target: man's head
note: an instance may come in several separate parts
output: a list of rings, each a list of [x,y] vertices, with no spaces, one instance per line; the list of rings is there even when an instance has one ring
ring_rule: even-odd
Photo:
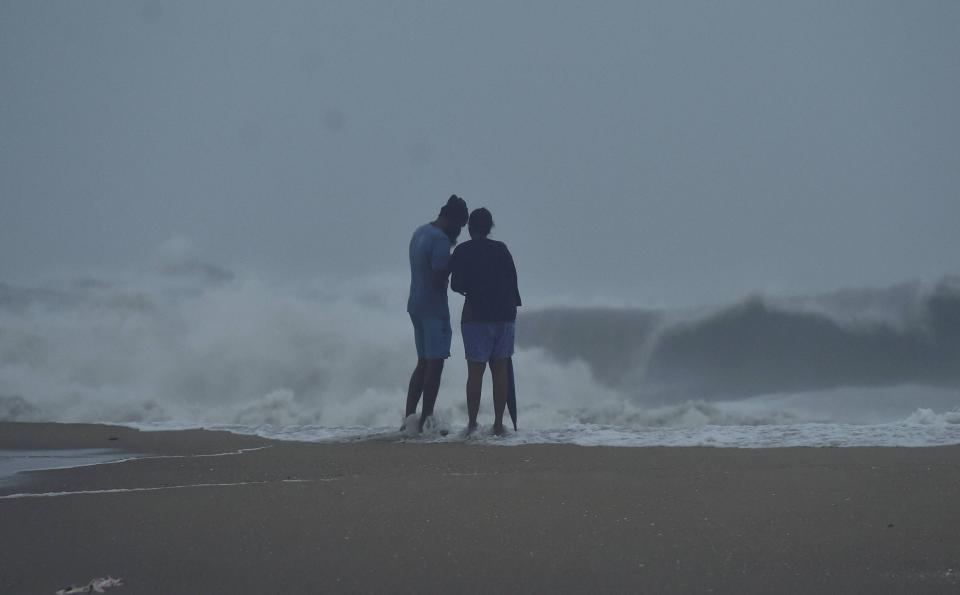
[[[483,238],[488,236],[494,225],[490,211],[485,208],[479,208],[470,213],[468,227],[471,238]]]
[[[452,243],[455,243],[463,226],[467,224],[469,212],[465,200],[455,194],[450,196],[447,202],[440,210],[438,221],[450,239]]]

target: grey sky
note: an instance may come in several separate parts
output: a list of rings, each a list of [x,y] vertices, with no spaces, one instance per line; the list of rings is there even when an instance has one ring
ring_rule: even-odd
[[[408,237],[414,226],[431,218],[451,191],[493,211],[499,237],[512,246],[525,286],[542,295],[597,297],[653,303],[723,301],[760,288],[791,293],[932,277],[960,270],[960,10],[958,2],[469,2],[71,2],[4,0],[0,10],[0,280],[24,279],[39,273],[139,265],[172,235],[189,237],[207,259],[227,266],[301,277],[404,270]]]

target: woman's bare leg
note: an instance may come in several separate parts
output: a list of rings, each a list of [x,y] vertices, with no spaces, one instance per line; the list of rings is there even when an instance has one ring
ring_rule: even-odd
[[[479,411],[483,378],[486,368],[486,362],[480,362],[468,361],[468,378],[466,386],[467,406],[469,419],[468,432],[471,432],[477,428],[477,419]]]
[[[493,393],[495,418],[493,431],[497,435],[503,435],[505,432],[503,425],[503,418],[509,386],[508,359],[504,359],[490,360],[490,367],[493,380]]]

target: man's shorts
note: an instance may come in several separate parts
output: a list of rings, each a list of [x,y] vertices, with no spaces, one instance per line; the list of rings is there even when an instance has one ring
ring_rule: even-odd
[[[481,362],[512,357],[514,350],[515,323],[511,321],[500,321],[498,322],[467,322],[461,324],[461,328],[466,358],[468,361]]]
[[[417,354],[419,359],[445,359],[449,357],[452,337],[452,331],[449,317],[425,316],[411,313],[410,317],[414,327],[415,339]]]

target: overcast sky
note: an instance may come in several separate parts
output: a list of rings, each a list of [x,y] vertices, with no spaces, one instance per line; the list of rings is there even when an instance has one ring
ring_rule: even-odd
[[[4,0],[0,5],[0,280],[17,281],[40,274],[142,266],[169,237],[189,238],[205,259],[227,267],[295,278],[405,271],[408,237],[415,226],[431,219],[450,193],[463,195],[471,208],[487,206],[518,263],[522,286],[543,296],[602,297],[651,304],[728,300],[757,289],[790,293],[928,279],[960,270],[960,1],[828,2],[452,1],[387,2],[83,1]]]

